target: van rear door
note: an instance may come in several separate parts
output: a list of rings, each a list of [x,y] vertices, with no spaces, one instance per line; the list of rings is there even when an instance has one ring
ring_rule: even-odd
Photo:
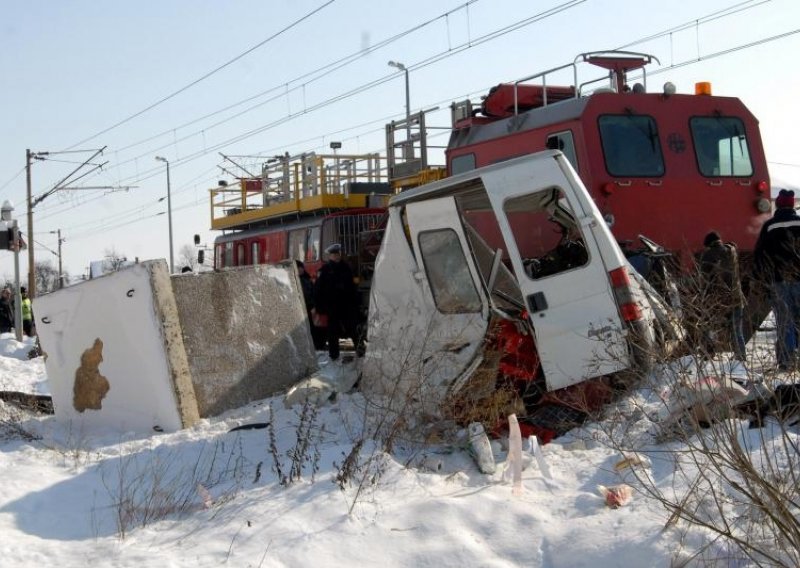
[[[536,343],[548,389],[554,390],[630,367],[626,335],[610,282],[609,271],[619,267],[619,259],[614,254],[616,245],[606,227],[597,227],[604,222],[586,190],[560,153],[547,152],[509,163],[506,167],[491,170],[481,175],[494,209],[536,336]]]

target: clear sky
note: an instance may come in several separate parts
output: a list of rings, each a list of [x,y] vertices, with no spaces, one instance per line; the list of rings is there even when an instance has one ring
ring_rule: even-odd
[[[428,117],[428,124],[449,126],[449,102],[486,93],[490,86],[572,61],[577,53],[622,47],[656,54],[663,67],[696,61],[650,76],[649,90],[657,90],[668,79],[682,92],[692,92],[695,81],[712,81],[714,94],[740,97],[761,122],[762,135],[773,177],[800,182],[798,147],[800,74],[800,3],[795,0],[705,0],[701,2],[665,2],[661,0],[446,0],[432,1],[346,0],[176,0],[125,2],[6,0],[0,4],[0,66],[4,80],[0,93],[0,200],[10,200],[25,231],[25,148],[38,152],[108,148],[94,163],[109,161],[102,171],[79,181],[86,186],[129,187],[125,190],[60,191],[36,206],[34,223],[37,259],[56,259],[57,238],[51,231],[62,229],[64,266],[75,277],[111,249],[132,259],[167,258],[166,174],[156,155],[165,156],[171,163],[175,255],[198,232],[206,244],[211,241],[208,189],[227,176],[220,171],[221,153],[235,155],[328,152],[330,140],[343,141],[342,153],[384,152],[384,123],[405,114],[403,75],[386,64],[393,59],[410,67],[411,110],[440,106],[442,110]],[[32,167],[34,197],[50,189],[75,166],[91,154],[58,154]],[[0,278],[13,275],[12,253],[0,251]],[[783,34],[787,36],[713,58],[709,56]],[[110,128],[187,86],[182,92],[118,126]],[[319,70],[345,57],[348,62],[322,75]],[[243,159],[246,167],[259,172],[261,159]],[[673,33],[647,41],[640,41],[671,29]],[[27,271],[26,255],[21,255],[21,271]],[[363,86],[386,78],[385,82],[368,89]],[[211,72],[252,49],[215,73]],[[432,142],[446,144],[446,135]]]

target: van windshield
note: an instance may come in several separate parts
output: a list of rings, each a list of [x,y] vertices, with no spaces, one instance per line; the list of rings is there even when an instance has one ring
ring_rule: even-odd
[[[714,117],[694,117],[690,119],[690,126],[699,170],[703,176],[716,177],[751,176],[753,172],[744,125],[741,119],[733,117],[712,116]]]
[[[625,114],[623,115],[606,115],[599,117],[599,129],[606,167],[609,174],[616,177],[658,177],[664,174],[664,163],[655,120],[651,116],[641,115]]]

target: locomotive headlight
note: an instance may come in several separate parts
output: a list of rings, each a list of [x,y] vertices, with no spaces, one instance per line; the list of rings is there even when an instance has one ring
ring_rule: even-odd
[[[762,197],[756,201],[756,206],[757,210],[761,213],[768,213],[771,209],[771,202],[767,199]]]
[[[675,94],[676,92],[676,87],[673,83],[669,82],[666,82],[663,87],[663,94],[666,96],[670,96]]]

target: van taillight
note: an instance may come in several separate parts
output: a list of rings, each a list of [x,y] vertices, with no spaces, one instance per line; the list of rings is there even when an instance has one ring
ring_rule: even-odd
[[[621,267],[609,272],[609,276],[617,303],[623,320],[628,322],[640,320],[642,316],[640,308],[634,300],[631,288],[631,284],[629,275],[625,267]]]

